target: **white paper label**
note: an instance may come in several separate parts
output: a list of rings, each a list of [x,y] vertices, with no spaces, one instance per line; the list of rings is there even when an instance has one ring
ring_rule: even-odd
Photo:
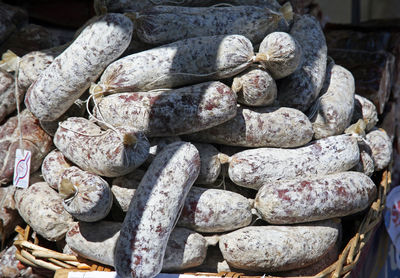
[[[13,185],[17,187],[23,188],[27,188],[29,184],[30,168],[31,156],[31,152],[26,150],[17,149],[16,152],[15,162],[14,169],[14,174]]]
[[[399,258],[400,252],[400,185],[391,190],[387,197],[386,202],[386,209],[384,213],[384,220],[386,228],[393,244],[395,248],[395,261],[398,268],[400,268],[400,256]]]

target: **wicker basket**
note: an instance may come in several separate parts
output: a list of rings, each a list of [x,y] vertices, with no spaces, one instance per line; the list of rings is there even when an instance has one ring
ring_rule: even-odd
[[[317,278],[332,277],[336,278],[343,277],[349,277],[353,269],[359,261],[361,253],[373,234],[375,229],[382,219],[382,214],[385,207],[386,195],[390,188],[391,180],[391,170],[385,170],[382,174],[382,178],[378,188],[378,192],[377,199],[373,202],[368,211],[363,218],[357,232],[349,241],[339,256],[337,261],[316,275],[314,276],[308,276],[308,278]],[[64,278],[68,277],[68,273],[74,271],[112,271],[112,268],[92,262],[83,258],[67,255],[39,246],[37,237],[31,243],[28,239],[30,232],[30,227],[23,229],[18,226],[16,230],[19,234],[19,238],[13,243],[18,249],[16,254],[17,258],[24,264],[34,267],[44,268],[55,271],[55,278]],[[205,276],[227,278],[261,278],[265,277],[274,278],[281,278],[277,276],[247,276],[243,273],[231,272],[223,272],[221,273],[184,273],[193,276]]]

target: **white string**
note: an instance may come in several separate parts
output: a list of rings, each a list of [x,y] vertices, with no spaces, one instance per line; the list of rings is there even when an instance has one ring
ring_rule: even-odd
[[[18,128],[19,132],[19,148],[22,149],[23,141],[22,130],[21,125],[20,110],[19,103],[18,84],[19,71],[20,63],[21,60],[18,56],[17,61],[17,62],[15,74],[15,81],[14,79],[15,87],[15,99],[17,111]]]

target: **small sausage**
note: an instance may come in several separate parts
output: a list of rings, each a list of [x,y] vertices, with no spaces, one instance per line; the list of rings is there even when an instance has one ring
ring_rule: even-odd
[[[379,171],[382,170],[388,166],[392,158],[393,149],[392,142],[386,132],[382,129],[376,129],[369,132],[366,136],[366,140],[372,152],[372,156],[374,163],[375,167],[375,171]]]
[[[232,86],[232,90],[237,94],[238,98],[238,103],[250,106],[267,106],[273,104],[276,99],[277,95],[277,87],[275,81],[267,71],[260,69],[255,69],[251,68],[236,76],[233,80]]]
[[[312,122],[315,140],[330,136],[342,134],[351,123],[354,107],[354,102],[355,82],[352,73],[343,67],[334,64],[332,67],[327,66],[330,72],[325,76],[329,76],[329,84],[325,91],[317,101],[318,105],[318,112],[315,119]]]
[[[308,110],[311,105],[318,96],[324,82],[326,70],[327,58],[327,48],[324,35],[319,22],[311,15],[296,16],[290,33],[293,37],[300,45],[302,50],[303,58],[301,63],[296,71],[287,77],[278,82],[278,100],[281,106],[285,106],[292,107],[304,112]]]
[[[346,171],[352,168],[358,163],[360,155],[356,138],[348,135],[338,135],[314,141],[307,146],[295,149],[285,149],[267,148],[253,149],[240,152],[231,157],[228,170],[230,179],[235,183],[241,186],[252,188],[257,190],[265,183],[272,184],[280,180],[291,180],[289,179],[311,176],[317,176]]]
[[[329,249],[334,245],[338,237],[340,224],[335,221],[322,221],[309,224],[291,226],[256,226],[246,227],[227,234],[220,237],[219,246],[225,260],[228,262],[229,266],[245,270],[265,272],[278,271],[284,271],[306,266],[314,263],[324,256]]]
[[[265,183],[259,190],[255,199],[254,206],[261,215],[264,220],[272,224],[288,224],[309,222],[350,215],[363,210],[369,206],[375,199],[377,194],[376,186],[372,180],[365,174],[357,172],[343,172],[324,176],[305,178],[305,177],[271,183]]]
[[[187,194],[200,172],[200,158],[197,150],[192,144],[184,142],[176,142],[167,146],[154,160],[147,171],[133,197],[116,245],[114,261],[117,274],[123,277],[153,277],[161,271],[163,259],[169,236],[179,215]]]
[[[217,179],[221,171],[221,164],[218,156],[219,152],[214,146],[210,144],[200,143],[193,143],[199,152],[200,157],[201,161],[201,167],[200,172],[195,184],[210,184],[214,183]]]
[[[40,120],[51,121],[56,119],[62,115],[90,86],[98,77],[107,65],[121,55],[128,46],[132,36],[133,25],[130,19],[120,14],[108,14],[84,29],[69,47],[52,62],[50,66],[45,69],[40,76],[28,89],[25,99],[25,104],[30,111]]]
[[[112,177],[125,175],[141,165],[147,158],[150,145],[146,138],[142,134],[133,132],[128,128],[117,128],[113,130],[102,131],[99,126],[84,118],[72,117],[61,123],[54,137],[54,143],[59,150],[63,153],[65,157],[77,165],[83,170],[91,172],[101,176]]]
[[[53,150],[44,158],[41,169],[42,174],[43,178],[47,183],[52,188],[57,190],[60,182],[60,177],[64,170],[72,166],[70,162],[68,162],[62,153],[58,150]]]
[[[378,116],[376,106],[369,100],[359,95],[355,94],[354,112],[353,114],[351,123],[356,123],[359,119],[363,119],[366,125],[366,131],[370,131],[378,122]]]
[[[94,115],[101,114],[112,126],[127,126],[131,127],[138,132],[143,132],[146,136],[153,137],[157,137],[174,136],[194,132],[212,127],[232,119],[236,114],[236,95],[229,87],[222,83],[218,82],[207,82],[168,91],[123,93],[113,94],[102,98],[98,103],[98,108],[94,110]]]
[[[32,227],[32,229],[49,241],[57,241],[63,238],[71,225],[73,224],[73,217],[64,209],[61,198],[46,182],[40,182],[32,185],[26,189],[18,189],[15,193],[14,197],[16,202],[19,213],[26,223]]]
[[[372,176],[372,173],[373,175],[375,169],[374,165],[374,161],[372,157],[372,151],[371,149],[366,142],[362,141],[358,142],[360,153],[360,158],[359,163],[351,169],[351,171],[355,171],[363,173],[367,175],[368,176]]]
[[[81,256],[97,262],[112,266],[114,266],[114,249],[119,236],[122,224],[118,222],[100,221],[102,222],[92,223],[78,222],[70,228],[66,235],[66,239],[67,245]],[[203,236],[199,234],[184,228],[175,228],[171,233],[167,244],[162,267],[162,271],[177,271],[201,265],[206,256],[208,242]]]
[[[269,72],[274,79],[281,79],[291,74],[296,71],[301,62],[302,58],[302,50],[300,44],[296,40],[296,39],[289,34],[284,32],[274,32],[267,35],[262,41],[259,48],[259,53],[266,54],[266,60],[261,63]]]
[[[180,40],[194,37],[224,35],[234,34],[246,36],[252,43],[259,43],[269,33],[279,30],[280,26],[284,26],[286,22],[282,14],[269,9],[253,6],[232,6],[226,7],[222,6],[202,7],[160,6],[155,6],[138,13],[136,21],[137,25],[137,34],[140,40],[146,43],[159,45],[174,42]],[[285,29],[280,31],[287,31],[288,25]]]
[[[98,221],[106,217],[110,211],[113,203],[112,193],[108,184],[104,179],[94,174],[83,171],[77,167],[73,166],[64,170],[60,176],[59,180],[58,191],[63,200],[64,209],[75,218],[81,221],[92,222]]]
[[[22,146],[20,146],[20,140],[18,124],[18,117],[16,116],[9,118],[4,125],[0,126],[0,184],[9,182],[12,180],[14,169],[15,157],[16,149],[21,148],[31,152],[31,165],[30,172],[32,173],[40,169],[43,159],[52,149],[52,138],[48,135],[40,128],[38,120],[26,109],[20,113],[22,136]]]
[[[311,123],[305,114],[296,109],[283,107],[281,108],[272,107],[262,108],[252,108],[240,106],[238,110],[235,118],[215,127],[195,133],[187,135],[186,138],[195,141],[245,147],[281,147],[285,148],[301,146],[307,143],[312,139],[313,133]]]
[[[239,194],[224,190],[193,187],[186,198],[182,213],[176,225],[184,227],[200,232],[205,232],[212,233],[229,231],[248,226],[251,222],[252,218],[252,214],[251,210],[252,202]]]
[[[134,92],[147,91],[155,89],[160,89],[180,87],[186,85],[195,84],[206,81],[222,79],[231,77],[241,72],[251,65],[256,59],[251,42],[246,37],[239,35],[223,35],[221,36],[213,36],[193,38],[182,40],[145,51],[130,55],[122,58],[109,65],[104,72],[101,77],[97,90],[111,93],[122,92]]]

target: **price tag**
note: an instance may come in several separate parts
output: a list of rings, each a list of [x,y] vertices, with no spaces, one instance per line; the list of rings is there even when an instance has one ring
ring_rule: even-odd
[[[400,185],[391,190],[387,197],[386,204],[386,209],[384,215],[384,220],[386,228],[393,244],[395,248],[394,252],[396,256],[394,256],[397,267],[400,268],[400,210]]]
[[[16,152],[15,162],[14,169],[14,174],[13,185],[17,187],[23,188],[27,188],[29,185],[30,168],[31,156],[31,152],[26,150],[17,149]]]

